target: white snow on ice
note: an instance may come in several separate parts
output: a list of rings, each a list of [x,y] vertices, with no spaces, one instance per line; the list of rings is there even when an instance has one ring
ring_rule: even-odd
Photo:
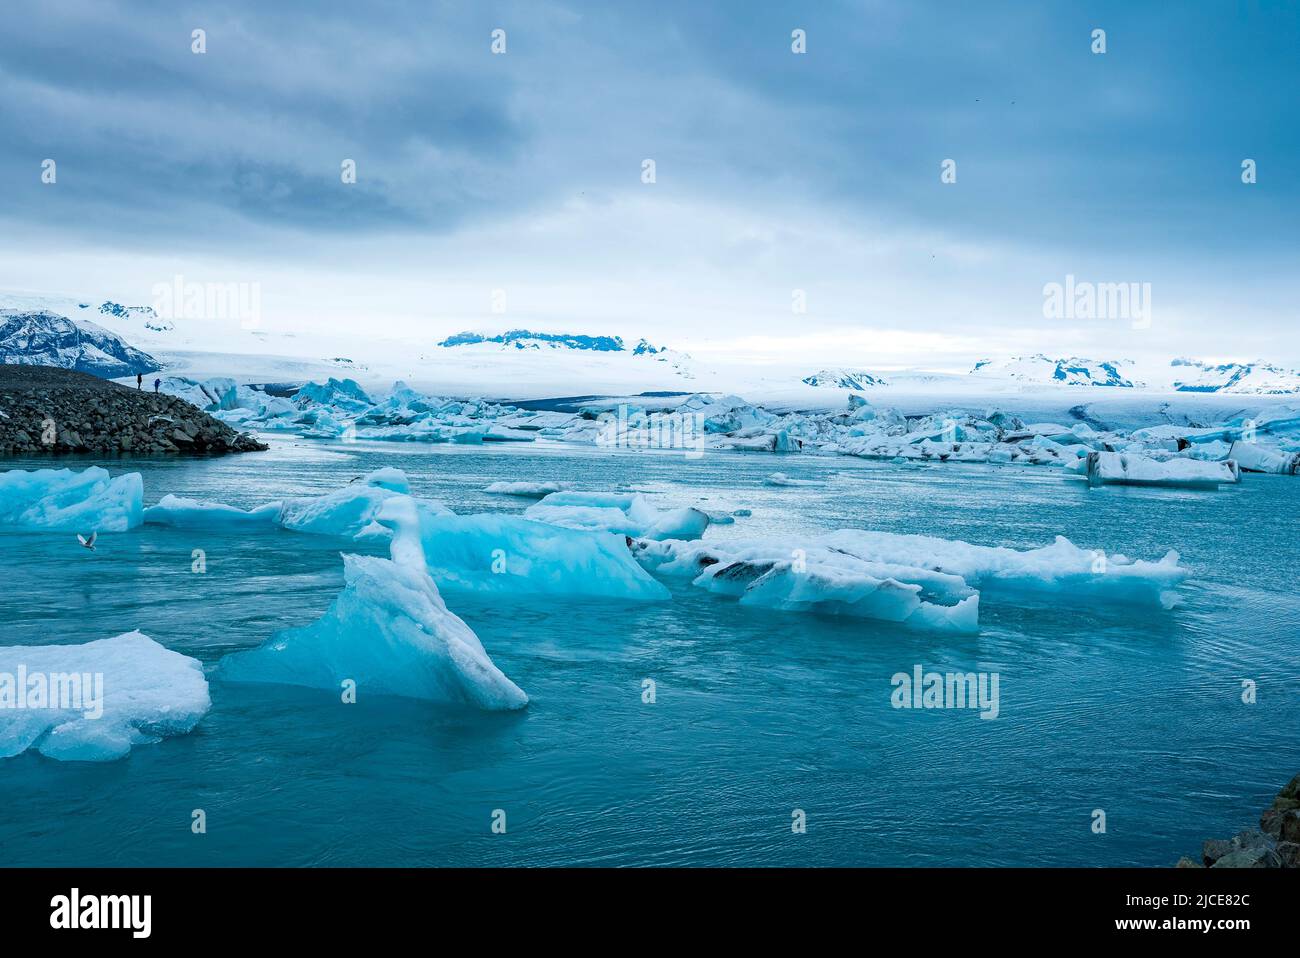
[[[47,757],[67,761],[108,761],[125,756],[133,746],[156,743],[164,737],[189,733],[210,708],[208,685],[199,661],[166,648],[137,631],[79,645],[0,647],[0,757],[10,757],[32,748]],[[94,676],[102,676],[102,707],[65,708],[33,707],[33,676],[42,676],[48,690],[44,703],[69,704],[54,693],[59,685],[67,691],[74,675],[81,686],[79,705],[93,700]],[[14,706],[23,694],[15,680],[21,671],[27,677],[24,709]]]

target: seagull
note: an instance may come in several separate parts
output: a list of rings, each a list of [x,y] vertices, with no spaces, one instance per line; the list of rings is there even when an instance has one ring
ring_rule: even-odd
[[[91,551],[95,551],[95,543],[97,539],[97,532],[93,530],[88,539],[79,534],[77,536],[78,541],[81,546]]]

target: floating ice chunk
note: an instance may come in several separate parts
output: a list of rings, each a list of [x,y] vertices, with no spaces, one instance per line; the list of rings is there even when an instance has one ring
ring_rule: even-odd
[[[293,397],[295,403],[300,406],[315,405],[328,406],[347,411],[359,411],[367,409],[374,404],[372,399],[367,395],[360,385],[351,379],[340,380],[332,377],[324,384],[308,383],[300,388]]]
[[[926,536],[852,530],[840,530],[820,537],[819,544],[865,560],[914,566],[960,577],[973,587],[1012,596],[1023,593],[1045,593],[1065,602],[1097,599],[1144,602],[1155,601],[1167,606],[1173,601],[1173,591],[1189,574],[1179,563],[1179,554],[1171,549],[1158,561],[1131,560],[1123,555],[1079,548],[1066,538],[1058,535],[1052,545],[1026,550],[975,545],[959,540],[949,540]]]
[[[972,633],[978,630],[978,596],[961,577],[910,566],[864,560],[812,539],[793,548],[790,542],[774,539],[746,539],[715,542],[653,542],[642,540],[633,543],[634,554],[645,566],[665,575],[690,575],[697,586],[719,594],[738,597],[742,604],[769,607],[787,611],[812,611],[892,622],[925,630]]]
[[[1232,445],[1227,455],[1238,463],[1240,469],[1250,472],[1284,474],[1300,474],[1300,454],[1283,452],[1275,448],[1270,448],[1255,442],[1236,441]]]
[[[157,743],[162,737],[190,732],[210,707],[208,685],[199,661],[167,649],[138,631],[79,645],[0,647],[0,757],[14,756],[32,748],[52,759],[79,761],[109,761],[126,755],[134,745]]]
[[[79,472],[68,469],[12,470],[0,473],[0,527],[41,530],[88,532],[122,532],[139,526],[143,519],[143,485],[140,473],[128,473],[113,477],[104,469],[93,466]]]
[[[580,531],[519,517],[487,514],[471,516],[419,516],[419,541],[423,563],[442,590],[534,594],[599,596],[645,600],[668,599],[668,590],[634,561],[623,537],[604,532]],[[392,499],[381,514],[380,520],[393,525],[394,511],[402,504]],[[399,558],[402,543],[400,532],[393,542],[394,558]]]
[[[734,524],[736,517],[746,517],[752,514],[750,510],[727,498],[719,496],[701,496],[696,501],[695,507],[704,512],[713,524]]]
[[[1237,483],[1239,479],[1236,461],[1211,462],[1182,458],[1173,458],[1162,461],[1140,455],[1104,452],[1091,452],[1086,457],[1086,474],[1090,483],[1095,485],[1110,484],[1157,486],[1171,486],[1189,488],[1216,488],[1223,483]]]
[[[377,694],[401,696],[492,710],[519,709],[528,703],[527,695],[494,665],[474,632],[445,605],[432,578],[422,568],[389,559],[344,554],[345,587],[323,616],[311,625],[278,633],[259,648],[227,655],[221,662],[222,676],[231,682],[284,684],[338,690],[346,679],[355,681],[358,695]]]
[[[146,523],[191,528],[215,528],[250,525],[280,526],[291,531],[337,536],[359,540],[370,539],[387,540],[391,535],[391,529],[375,521],[384,502],[395,497],[409,497],[409,480],[400,469],[382,468],[331,492],[318,496],[295,497],[245,510],[225,504],[167,495],[156,505],[143,511]],[[417,511],[421,515],[451,515],[450,511],[436,501],[411,497]]]
[[[817,480],[808,480],[792,478],[783,473],[775,473],[766,477],[764,481],[765,485],[786,487],[801,486],[815,486],[823,484]]]
[[[829,596],[847,588],[844,577],[864,580],[858,587],[868,589],[885,580],[918,587],[917,598],[941,608],[923,614],[914,624],[923,624],[930,614],[946,619],[954,629],[973,625],[976,606],[960,611],[945,611],[973,594],[972,589],[994,592],[1000,599],[1016,599],[1028,594],[1046,594],[1056,602],[1106,601],[1156,603],[1169,608],[1176,600],[1175,588],[1188,576],[1172,549],[1159,562],[1133,561],[1121,555],[1081,549],[1062,536],[1049,546],[1024,551],[924,536],[853,530],[843,530],[802,539],[765,538],[714,542],[634,542],[634,556],[652,572],[693,576],[696,585],[727,594],[742,595],[763,575],[789,567],[794,575],[814,573],[827,580],[815,586],[812,593],[790,592],[792,597],[823,592]],[[796,586],[780,583],[780,589],[791,590]]]
[[[484,491],[491,494],[508,495],[535,498],[542,498],[556,492],[569,490],[573,484],[566,482],[497,481],[490,484]]]
[[[215,378],[199,381],[181,376],[169,376],[162,379],[159,392],[181,398],[191,403],[201,410],[212,411],[222,410],[229,411],[238,408],[239,403],[237,387],[234,379],[224,378]]]
[[[209,528],[239,525],[275,525],[281,510],[281,503],[277,501],[247,511],[225,504],[199,500],[167,494],[158,503],[144,510],[144,520],[145,524],[162,525],[183,528]]]
[[[922,586],[831,568],[809,569],[798,573],[793,563],[785,562],[775,566],[750,584],[740,597],[740,603],[792,611],[815,610],[822,613],[839,614],[882,621],[889,621],[924,630],[963,633],[978,632],[979,595],[974,593],[950,605],[922,600]]]
[[[395,496],[410,496],[409,480],[400,469],[384,468],[367,475],[342,488],[320,496],[291,498],[283,501],[277,520],[280,525],[292,531],[339,536],[356,539],[388,539],[391,531],[375,521],[384,502]],[[416,500],[422,512],[439,515],[452,513],[439,503],[422,499]]]
[[[703,512],[693,508],[659,509],[642,496],[634,493],[576,492],[558,492],[548,495],[525,511],[525,517],[556,525],[589,531],[605,531],[633,537],[658,540],[667,539],[693,539],[702,536],[709,523],[709,517]]]

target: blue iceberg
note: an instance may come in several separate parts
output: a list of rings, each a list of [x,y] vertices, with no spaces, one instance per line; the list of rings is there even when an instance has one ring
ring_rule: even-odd
[[[12,470],[0,473],[0,526],[19,529],[76,532],[123,532],[139,526],[143,520],[143,483],[139,473],[128,473],[113,477],[102,467],[90,467],[80,472],[68,469]]]

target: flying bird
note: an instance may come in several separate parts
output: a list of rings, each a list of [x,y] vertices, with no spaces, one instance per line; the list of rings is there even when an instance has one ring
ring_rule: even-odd
[[[97,532],[93,530],[88,539],[79,534],[77,536],[78,541],[81,546],[91,551],[95,551],[95,543],[97,539]]]

